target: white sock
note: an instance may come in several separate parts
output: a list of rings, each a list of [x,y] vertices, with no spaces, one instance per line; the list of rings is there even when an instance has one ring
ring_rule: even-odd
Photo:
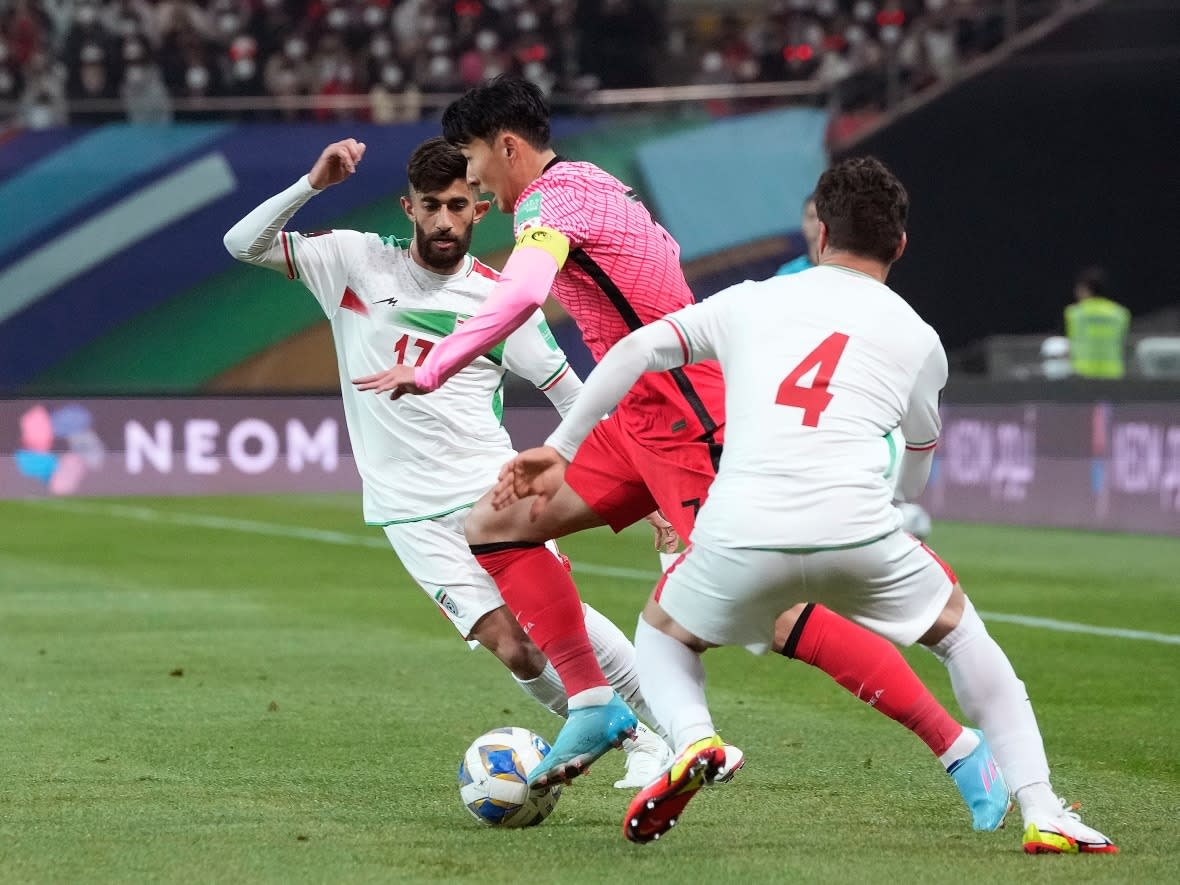
[[[515,680],[525,692],[541,704],[559,716],[565,718],[567,714],[567,700],[565,690],[561,680],[552,664],[547,662],[546,666],[540,675],[530,680],[522,680],[513,675]]]
[[[672,745],[678,752],[690,744],[714,734],[715,730],[705,697],[705,675],[701,656],[677,640],[651,626],[641,616],[637,624],[635,645],[636,663],[644,695],[655,719],[670,737]]]
[[[1047,782],[1030,784],[1014,792],[1021,809],[1022,817],[1027,825],[1031,816],[1043,816],[1051,819],[1062,811],[1062,804]]]
[[[960,734],[944,754],[939,756],[939,761],[947,770],[954,764],[972,753],[979,745],[980,741],[978,735],[971,729],[963,728]]]
[[[961,621],[945,638],[930,649],[947,667],[955,696],[964,713],[982,729],[1010,790],[1014,793],[1031,784],[1049,782],[1049,768],[1035,716],[1024,685],[1018,678],[1005,654],[988,633],[971,602],[967,600]]]
[[[641,720],[652,722],[654,718],[639,689],[639,675],[635,666],[635,648],[622,631],[611,621],[588,604],[583,604],[586,629],[597,659],[609,684],[632,709]]]
[[[569,697],[568,706],[570,710],[584,707],[605,705],[610,702],[614,694],[614,690],[609,686],[596,686],[576,693]]]

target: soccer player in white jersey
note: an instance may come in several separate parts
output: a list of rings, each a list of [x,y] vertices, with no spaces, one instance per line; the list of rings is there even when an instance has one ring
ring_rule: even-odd
[[[646,843],[668,831],[690,799],[725,759],[706,701],[700,655],[709,647],[738,644],[760,654],[773,646],[776,615],[802,600],[815,600],[901,645],[922,643],[947,667],[959,706],[981,726],[1024,817],[1023,846],[1030,853],[1115,853],[1114,844],[1067,808],[1050,787],[1048,762],[1027,691],[946,564],[916,539],[903,532],[888,476],[893,455],[881,439],[899,427],[908,444],[900,465],[899,492],[913,498],[925,487],[941,426],[937,405],[949,369],[938,335],[884,281],[905,247],[908,198],[900,182],[877,159],[843,160],[821,176],[817,189],[820,266],[799,274],[740,284],[630,334],[612,348],[588,379],[578,401],[544,447],[524,452],[504,468],[493,499],[498,506],[535,493],[534,512],[543,510],[582,439],[643,373],[710,359],[720,360],[725,380],[728,435],[717,478],[698,516],[691,547],[655,590],[636,627],[637,663],[646,700],[681,752],[669,771],[635,796],[623,824],[625,836]],[[980,772],[984,782],[997,776],[994,768]]]
[[[342,229],[305,235],[283,229],[296,212],[319,192],[353,175],[366,147],[351,138],[327,146],[308,174],[249,213],[225,235],[225,246],[238,260],[276,270],[303,284],[318,301],[330,323],[338,360],[346,422],[363,489],[365,523],[382,527],[403,565],[465,639],[483,646],[500,660],[528,694],[559,715],[566,716],[566,695],[559,676],[505,606],[493,581],[472,557],[462,526],[471,506],[486,492],[499,466],[514,453],[501,420],[503,379],[506,369],[536,384],[563,414],[578,395],[582,383],[568,365],[539,310],[516,331],[458,373],[438,396],[392,400],[359,393],[349,380],[385,367],[391,358],[402,364],[420,364],[433,346],[479,308],[493,288],[498,273],[467,254],[473,227],[488,209],[466,181],[466,159],[440,137],[419,145],[408,162],[409,195],[400,201],[415,230],[410,241]],[[632,645],[616,626],[590,606],[584,606],[586,627],[601,667],[615,689],[636,709],[646,710],[639,692]],[[668,763],[669,750],[656,734],[643,729],[627,745],[627,775],[615,785],[621,788],[643,787]]]

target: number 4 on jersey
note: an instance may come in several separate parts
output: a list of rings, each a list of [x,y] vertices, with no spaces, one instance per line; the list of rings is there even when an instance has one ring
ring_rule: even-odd
[[[780,405],[804,409],[803,426],[817,427],[821,414],[830,405],[833,395],[827,389],[849,339],[844,333],[833,333],[806,356],[787,376],[780,385],[775,402]],[[799,380],[818,366],[818,370],[810,386],[800,386]]]

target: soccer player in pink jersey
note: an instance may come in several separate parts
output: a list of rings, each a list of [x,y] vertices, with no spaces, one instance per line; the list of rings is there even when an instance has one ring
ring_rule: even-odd
[[[475,316],[433,348],[421,367],[400,366],[355,380],[358,388],[401,395],[428,393],[523,322],[551,292],[576,321],[596,359],[630,332],[695,302],[681,269],[677,241],[652,218],[633,190],[593,164],[564,160],[551,147],[548,109],[538,87],[519,78],[501,77],[469,91],[443,113],[444,135],[468,157],[468,178],[482,191],[491,192],[500,211],[513,213],[517,242],[493,294]],[[542,509],[525,500],[498,512],[487,496],[476,505],[466,523],[467,541],[525,630],[558,671],[569,697],[569,716],[544,763],[529,776],[538,785],[568,780],[630,734],[637,719],[606,683],[586,637],[576,586],[543,545],[547,540],[605,524],[618,531],[659,508],[686,540],[719,466],[724,438],[724,389],[717,362],[703,362],[665,372],[648,373],[582,443],[557,494]],[[964,758],[980,746],[975,732],[963,728],[932,696],[891,643],[819,606],[798,606],[779,620],[775,648],[825,671],[842,686],[915,732],[939,758]]]

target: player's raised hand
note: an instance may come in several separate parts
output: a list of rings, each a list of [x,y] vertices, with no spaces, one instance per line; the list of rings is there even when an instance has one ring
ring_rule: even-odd
[[[395,400],[404,395],[420,395],[430,392],[414,383],[414,367],[403,365],[395,365],[388,370],[354,379],[351,381],[358,390],[366,391],[371,390],[378,393],[392,391],[391,398]]]
[[[492,505],[494,509],[501,510],[520,499],[535,496],[530,511],[530,520],[536,520],[562,485],[568,462],[553,447],[543,446],[523,451],[501,469],[498,481],[493,491]]]
[[[320,190],[343,181],[354,173],[366,150],[366,144],[350,138],[331,144],[325,148],[308,174],[309,181],[312,187]]]

